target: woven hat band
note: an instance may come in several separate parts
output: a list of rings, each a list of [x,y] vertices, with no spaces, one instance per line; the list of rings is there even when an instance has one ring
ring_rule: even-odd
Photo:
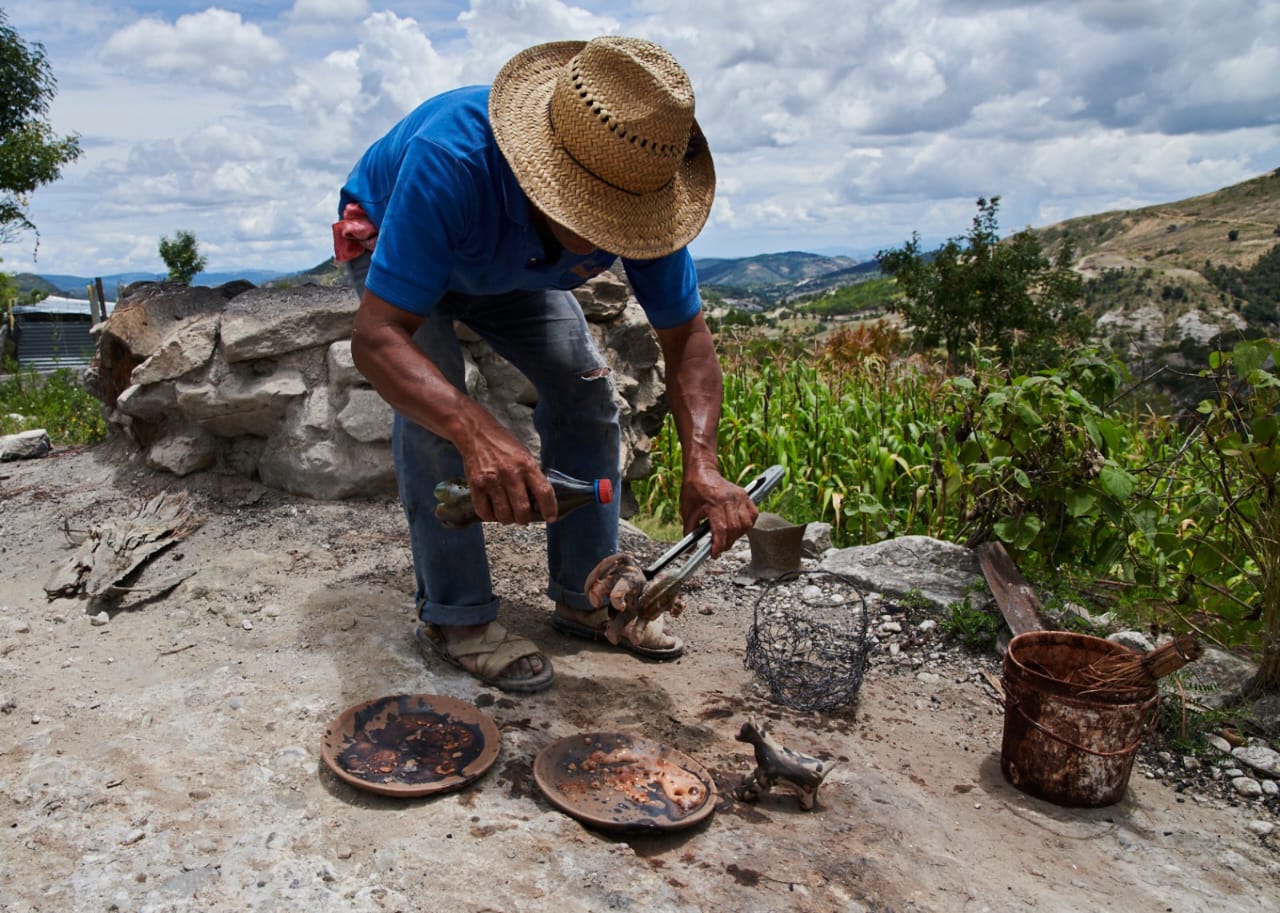
[[[637,47],[634,41],[599,39],[586,45],[557,76],[548,107],[551,128],[567,154],[589,173],[608,184],[632,194],[649,194],[669,184],[683,161],[694,122],[694,97],[686,74],[672,56],[654,44]]]

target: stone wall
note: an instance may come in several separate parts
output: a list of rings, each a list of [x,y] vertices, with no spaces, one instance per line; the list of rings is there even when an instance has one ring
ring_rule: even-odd
[[[232,283],[217,289],[141,282],[129,288],[109,319],[95,329],[97,351],[89,381],[106,405],[109,424],[135,446],[147,465],[181,476],[207,470],[239,474],[295,494],[329,500],[395,492],[390,449],[392,411],[354,367],[349,343],[358,301],[350,288],[319,287],[257,288],[248,283]],[[650,438],[660,429],[665,413],[663,371],[657,339],[624,281],[607,272],[575,291],[597,342],[613,370],[623,427],[622,474],[624,482],[644,477],[650,470]],[[460,325],[467,362],[467,389],[537,454],[538,442],[531,418],[537,395],[525,377]],[[624,483],[623,514],[633,510],[628,488]]]

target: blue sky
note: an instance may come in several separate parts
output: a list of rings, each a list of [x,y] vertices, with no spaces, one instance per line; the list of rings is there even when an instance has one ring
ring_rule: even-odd
[[[1173,201],[1231,184],[1280,167],[1280,3],[1275,0],[893,0],[642,0],[634,3],[546,0],[262,0],[218,5],[172,0],[125,4],[95,0],[32,0],[2,7],[24,40],[43,42],[60,87],[50,113],[56,131],[80,133],[86,154],[57,183],[36,192],[29,212],[41,231],[37,260],[30,234],[0,247],[4,271],[104,275],[125,271],[163,271],[157,242],[178,230],[195,231],[211,270],[308,268],[326,259],[337,189],[362,149],[426,96],[458,85],[488,82],[511,54],[542,41],[622,33],[649,38],[669,48],[689,71],[717,166],[718,194],[709,223],[692,248],[695,257],[738,256],[787,250],[875,252],[919,233],[930,243],[965,232],[979,196],[1001,195],[1001,229],[1049,224],[1074,215]]]

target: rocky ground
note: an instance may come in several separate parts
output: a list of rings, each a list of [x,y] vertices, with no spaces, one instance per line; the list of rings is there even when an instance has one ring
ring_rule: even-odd
[[[1149,741],[1120,803],[1097,809],[1066,809],[1020,793],[1002,778],[998,657],[972,655],[940,638],[937,616],[869,599],[875,645],[853,702],[830,711],[796,711],[769,700],[759,675],[743,667],[748,632],[766,589],[734,582],[750,555],[744,546],[704,568],[675,629],[690,645],[680,662],[654,664],[555,634],[545,624],[540,527],[491,529],[492,560],[506,623],[543,644],[559,672],[552,690],[532,697],[505,696],[414,652],[410,609],[412,577],[399,508],[393,501],[319,502],[286,496],[241,479],[209,475],[183,479],[146,473],[107,446],[0,467],[0,911],[225,911],[254,909],[326,911],[1005,911],[1272,911],[1280,902],[1280,835],[1274,781],[1225,754],[1187,755],[1168,741]],[[322,732],[345,707],[402,691],[442,694],[472,702],[493,718],[501,732],[501,755],[487,774],[461,791],[420,799],[392,799],[357,791],[333,776],[319,758]],[[718,788],[717,811],[698,827],[657,836],[619,836],[586,828],[544,799],[531,774],[537,752],[558,738],[594,730],[616,730],[671,744],[711,770]],[[128,514],[163,489],[186,491],[202,522],[190,536],[153,560],[118,605],[91,605],[81,598],[46,599],[44,586],[72,551],[64,534]],[[767,721],[780,742],[836,764],[809,812],[783,791],[746,804],[732,794],[754,766],[749,747],[733,738],[748,716]],[[630,534],[623,544],[648,558],[658,547]],[[177,577],[184,582],[157,595],[144,587]],[[798,584],[821,589],[831,582],[815,576]]]

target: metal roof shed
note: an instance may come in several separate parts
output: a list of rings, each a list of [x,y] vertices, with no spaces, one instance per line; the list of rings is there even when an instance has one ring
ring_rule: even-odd
[[[62,368],[81,368],[88,364],[94,354],[94,342],[91,336],[92,317],[89,302],[85,300],[50,297],[35,304],[12,306],[11,311],[12,328],[17,348],[18,365],[44,372]],[[108,302],[105,309],[109,315],[112,304]]]

